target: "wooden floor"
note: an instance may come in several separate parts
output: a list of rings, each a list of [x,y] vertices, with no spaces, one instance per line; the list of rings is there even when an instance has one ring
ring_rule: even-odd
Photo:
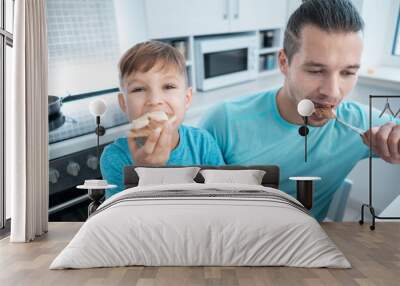
[[[75,234],[81,225],[80,223],[50,223],[49,233],[43,237],[31,243],[25,244],[10,244],[7,238],[0,241],[0,286],[33,285],[72,286],[79,285],[165,285],[169,286],[188,285],[283,285],[381,285],[385,286],[400,285],[400,222],[378,222],[375,231],[370,231],[368,225],[361,226],[356,223],[322,223],[323,227],[349,260],[354,268],[348,270],[334,269],[314,269],[279,267],[130,267],[75,270],[48,270],[49,264]]]

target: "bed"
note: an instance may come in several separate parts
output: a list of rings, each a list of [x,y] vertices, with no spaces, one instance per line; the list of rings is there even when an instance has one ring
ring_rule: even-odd
[[[350,268],[350,263],[322,229],[319,224],[297,200],[279,190],[279,168],[275,166],[220,166],[198,166],[203,170],[265,170],[260,185],[229,183],[205,183],[202,175],[198,173],[193,183],[140,186],[137,172],[139,165],[125,168],[125,181],[126,189],[105,201],[85,223],[71,241],[50,265],[50,269],[109,267],[136,265],[153,266],[272,266]]]

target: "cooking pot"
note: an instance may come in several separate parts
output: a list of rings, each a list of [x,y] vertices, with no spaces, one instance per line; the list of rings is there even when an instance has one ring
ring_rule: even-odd
[[[68,95],[64,97],[60,97],[52,95],[48,95],[48,115],[49,117],[52,116],[59,114],[61,111],[61,107],[64,99],[65,99],[71,95]]]

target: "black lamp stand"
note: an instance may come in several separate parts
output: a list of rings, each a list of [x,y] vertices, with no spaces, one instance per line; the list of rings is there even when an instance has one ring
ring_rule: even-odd
[[[298,131],[300,135],[304,137],[305,140],[304,151],[305,162],[307,162],[307,136],[309,132],[309,128],[307,127],[308,123],[308,117],[306,116],[303,117],[304,125],[301,126]]]
[[[96,116],[96,122],[97,128],[96,126],[95,132],[97,136],[97,158],[99,162],[100,160],[100,153],[99,140],[100,136],[102,136],[104,135],[106,131],[104,127],[100,125],[100,116]]]
[[[88,194],[91,201],[91,202],[88,207],[88,216],[89,216],[96,211],[96,210],[100,205],[104,197],[105,193],[105,189],[88,189]],[[104,127],[100,125],[100,116],[96,116],[96,122],[97,128],[96,126],[95,132],[97,136],[97,159],[99,163],[100,161],[100,149],[99,138],[104,135],[106,131]]]

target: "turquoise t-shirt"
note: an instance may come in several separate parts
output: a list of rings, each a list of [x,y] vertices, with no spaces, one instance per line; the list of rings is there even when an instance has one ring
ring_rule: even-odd
[[[179,135],[180,137],[178,145],[171,153],[166,165],[225,165],[220,149],[215,140],[207,131],[197,128],[181,125],[179,128]],[[114,189],[110,189],[106,191],[106,199],[124,189],[123,176],[123,171],[125,166],[134,165],[126,137],[116,139],[112,144],[105,147],[100,160],[100,167],[103,179],[107,180],[108,183],[117,185],[118,187]]]
[[[207,114],[200,125],[211,133],[217,141],[221,149],[226,164],[252,165],[256,164],[267,165],[276,165],[280,167],[280,189],[296,198],[296,183],[288,178],[292,176],[319,176],[323,180],[315,182],[315,189],[313,207],[311,211],[315,218],[319,220],[324,220],[335,191],[340,187],[346,177],[359,160],[368,157],[369,148],[363,144],[361,136],[334,120],[330,121],[322,127],[310,127],[308,138],[308,157],[306,163],[304,159],[304,138],[298,134],[299,125],[291,124],[282,118],[277,107],[276,98],[278,90],[274,90],[225,102],[217,106]],[[337,116],[346,122],[365,130],[369,128],[368,107],[352,101],[344,101],[337,108]],[[373,110],[373,126],[381,125],[391,120],[388,115],[378,119],[380,111]]]

